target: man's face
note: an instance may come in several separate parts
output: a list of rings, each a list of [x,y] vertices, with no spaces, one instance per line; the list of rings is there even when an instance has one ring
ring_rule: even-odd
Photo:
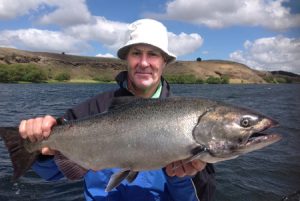
[[[163,54],[159,49],[149,45],[140,44],[142,45],[135,45],[131,47],[128,53],[127,57],[129,82],[136,88],[140,90],[147,90],[157,86],[160,81],[161,76],[164,68],[166,64]]]

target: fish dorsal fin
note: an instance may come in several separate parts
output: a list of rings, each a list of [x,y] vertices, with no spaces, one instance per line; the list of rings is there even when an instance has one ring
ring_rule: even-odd
[[[107,192],[111,191],[112,189],[116,187],[125,179],[127,179],[130,184],[136,177],[138,173],[130,170],[125,169],[113,174],[111,177],[105,190]]]

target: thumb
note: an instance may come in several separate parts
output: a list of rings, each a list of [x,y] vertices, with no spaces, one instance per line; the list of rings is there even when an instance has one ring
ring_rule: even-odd
[[[44,155],[55,155],[55,150],[53,150],[47,147],[43,147],[45,148],[42,148],[41,153]]]

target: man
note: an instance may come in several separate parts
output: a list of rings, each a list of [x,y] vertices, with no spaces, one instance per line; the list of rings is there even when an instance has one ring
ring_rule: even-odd
[[[171,96],[170,87],[162,77],[162,73],[167,64],[177,59],[168,49],[168,38],[166,28],[158,21],[147,19],[143,19],[132,23],[129,27],[129,39],[127,43],[118,50],[118,57],[127,61],[128,65],[126,72],[121,72],[116,78],[120,88],[114,91],[105,92],[90,99],[67,111],[62,120],[72,120],[81,118],[106,111],[109,107],[113,98],[123,96],[135,96],[145,98],[165,98]],[[215,189],[214,182],[214,171],[210,164],[207,165],[199,160],[195,160],[185,164],[180,161],[176,161],[159,170],[144,171],[140,173],[136,179],[131,184],[124,180],[119,186],[108,193],[104,191],[110,177],[114,173],[118,171],[117,168],[94,171],[89,171],[83,175],[85,184],[85,194],[86,200],[163,200],[184,201],[205,200],[211,200]],[[73,175],[80,175],[80,170],[77,165],[65,158],[66,164],[62,165],[56,163],[51,155],[57,154],[55,151],[46,147],[42,149],[42,154],[38,161],[32,167],[39,175],[47,180],[55,180],[64,177],[75,179],[81,178]],[[51,128],[58,123],[54,117],[47,115],[48,116],[21,121],[19,128],[20,133],[23,138],[28,138],[32,141],[39,141],[48,137],[51,133]]]

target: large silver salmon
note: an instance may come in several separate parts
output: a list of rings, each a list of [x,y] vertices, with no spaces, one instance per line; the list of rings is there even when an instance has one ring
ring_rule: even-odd
[[[63,155],[85,169],[100,170],[100,169],[118,167],[124,170],[113,176],[106,190],[108,191],[115,187],[124,179],[134,180],[137,172],[141,170],[148,170],[161,168],[172,162],[179,160],[189,161],[197,159],[210,163],[231,159],[248,152],[263,148],[281,139],[279,134],[265,134],[261,132],[278,124],[275,120],[253,111],[219,102],[197,98],[173,97],[174,98],[160,99],[118,98],[113,101],[112,108],[106,112],[86,119],[75,121],[70,121],[66,124],[54,127],[49,138],[41,142],[33,143],[19,139],[18,128],[0,128],[0,134],[8,148],[14,168],[14,179],[18,178],[27,171],[35,160],[41,148],[47,146],[58,151]],[[60,160],[58,156],[57,164]]]

